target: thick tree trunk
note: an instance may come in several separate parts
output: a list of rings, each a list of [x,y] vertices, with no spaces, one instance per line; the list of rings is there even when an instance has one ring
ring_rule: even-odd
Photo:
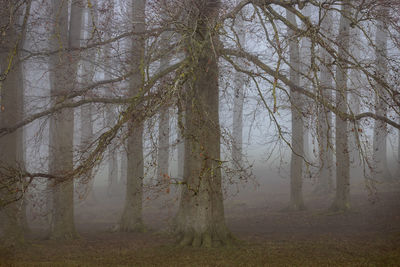
[[[322,105],[318,105],[317,137],[319,149],[319,166],[320,170],[317,178],[317,182],[314,191],[317,194],[325,195],[333,191],[333,177],[332,179],[333,172],[332,127],[333,129],[332,120],[332,113]],[[332,101],[333,78],[330,71],[327,66],[331,64],[333,60],[329,54],[325,49],[321,48],[321,59],[322,63],[320,68],[321,72],[320,77],[320,90],[319,94],[325,99]],[[321,25],[324,34],[328,34],[332,32],[333,19],[331,14],[328,10]]]
[[[179,209],[176,221],[180,245],[186,245],[207,247],[230,244],[233,239],[225,224],[221,178],[220,143],[218,70],[218,60],[212,45],[218,45],[218,40],[210,30],[213,26],[213,17],[218,14],[219,1],[203,0],[199,3],[199,17],[193,19],[190,23],[196,23],[197,27],[196,32],[188,42],[189,57],[193,59],[193,73],[186,92],[187,96],[185,119],[185,148],[184,181]]]
[[[344,211],[350,209],[350,201],[349,197],[350,193],[349,166],[350,168],[348,144],[348,125],[347,121],[343,120],[338,116],[336,116],[336,134],[335,138],[336,148],[336,196],[331,209],[335,211]],[[338,44],[339,48],[338,52],[339,58],[336,73],[336,103],[338,111],[343,112],[347,112],[347,68],[344,57],[349,49],[350,22],[348,18],[351,16],[351,11],[350,0],[343,1],[343,2],[338,39]]]
[[[292,135],[291,148],[292,150],[290,168],[290,201],[288,209],[291,210],[300,210],[305,208],[303,199],[302,186],[302,174],[304,155],[303,147],[304,145],[304,138],[303,131],[304,125],[301,111],[303,108],[302,96],[291,88],[290,95],[292,118]],[[289,42],[290,66],[290,79],[295,85],[300,85],[300,77],[299,73],[300,69],[299,46],[299,43],[292,30],[288,29],[288,34],[291,39]],[[294,25],[297,25],[295,15],[288,10],[286,14],[288,21]]]
[[[376,72],[381,80],[377,82],[376,86],[375,105],[375,114],[387,117],[387,109],[386,98],[387,98],[385,90],[381,84],[387,81],[385,77],[388,70],[387,65],[388,64],[387,57],[387,41],[388,37],[387,26],[382,20],[378,20],[376,31],[376,42],[375,46],[376,66]],[[373,160],[374,164],[372,170],[373,178],[378,181],[383,181],[388,182],[392,181],[392,177],[389,171],[387,163],[387,135],[388,135],[386,123],[376,119],[374,127],[373,148]],[[381,9],[382,14],[387,14],[386,7]]]
[[[4,36],[0,41],[0,77],[5,80],[0,80],[0,90],[1,94],[0,101],[0,127],[9,127],[22,120],[23,106],[23,75],[22,64],[19,59],[22,42],[18,38],[21,33],[16,30],[20,28],[18,22],[21,11],[13,10],[6,7],[15,7],[8,1],[0,1],[2,8],[0,12],[0,27],[5,27],[8,18],[12,18],[9,28],[3,32]],[[9,183],[14,179],[10,189],[2,189],[0,192],[0,211],[4,217],[1,242],[7,246],[17,246],[24,243],[24,227],[21,215],[21,201],[15,202],[3,207],[4,204],[18,197],[17,190],[21,189],[21,184],[17,182],[17,177],[7,177],[0,175],[1,183]],[[1,137],[0,140],[0,166],[2,167],[2,172],[7,171],[3,168],[13,168],[18,169],[23,168],[23,158],[21,154],[22,146],[22,129]],[[13,49],[16,53],[14,57],[10,57],[13,53]]]
[[[74,116],[71,110],[65,109],[53,115],[50,119],[50,138],[49,142],[50,146],[49,157],[50,158],[49,167],[50,173],[58,175],[64,175],[73,169],[73,142]],[[77,236],[75,229],[74,218],[74,181],[72,176],[66,181],[55,181],[52,186],[52,218],[50,234],[50,239],[71,239]],[[53,19],[54,27],[52,33],[51,48],[55,50],[59,49],[60,45],[70,48],[75,48],[80,46],[82,14],[82,9],[83,3],[80,1],[72,1],[70,18],[68,21],[68,2],[60,0],[53,0]],[[61,52],[51,56],[51,64],[50,75],[52,103],[63,102],[66,94],[73,88],[76,81],[78,61],[76,53]]]
[[[236,72],[234,79],[234,103],[233,109],[232,142],[232,153],[233,167],[236,169],[240,169],[242,164],[243,132],[243,112],[245,83],[246,75],[240,72]],[[238,14],[236,21],[236,28],[238,40],[238,44],[241,49],[245,49],[246,33],[244,27],[243,14]],[[236,1],[237,4],[240,1]]]
[[[142,218],[143,179],[144,179],[143,145],[142,134],[143,136],[143,125],[134,124],[132,121],[128,127],[129,132],[127,150],[128,167],[125,204],[119,227],[120,227],[120,231],[128,232],[141,231],[145,230]],[[139,86],[142,80],[142,71],[140,67],[143,60],[145,49],[145,40],[143,36],[137,35],[133,37],[132,44],[132,55],[131,60],[134,73],[130,78],[130,96],[133,97],[139,93]],[[132,14],[133,27],[134,32],[145,32],[145,12],[146,0],[132,0],[133,10]]]

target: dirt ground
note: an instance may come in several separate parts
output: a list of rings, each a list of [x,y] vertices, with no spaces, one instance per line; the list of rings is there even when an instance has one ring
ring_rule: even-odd
[[[352,211],[345,213],[333,213],[328,211],[333,195],[316,196],[311,193],[311,185],[306,185],[305,202],[308,210],[297,212],[283,212],[288,200],[288,181],[281,180],[255,188],[251,185],[241,190],[238,195],[229,197],[225,203],[227,225],[238,239],[238,244],[232,247],[207,249],[181,248],[175,246],[175,241],[168,231],[168,226],[176,211],[175,197],[173,193],[163,195],[155,200],[148,200],[145,204],[144,220],[149,229],[146,233],[118,233],[109,231],[118,220],[123,204],[123,196],[108,196],[104,190],[96,192],[96,201],[76,205],[76,221],[80,239],[61,243],[44,239],[44,233],[40,223],[33,222],[31,236],[24,248],[0,250],[0,261],[2,266],[400,266],[400,185],[394,184],[381,186],[376,193],[372,194],[361,186],[352,188]]]

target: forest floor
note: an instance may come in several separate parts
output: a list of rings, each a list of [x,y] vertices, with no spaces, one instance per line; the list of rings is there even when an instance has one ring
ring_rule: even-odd
[[[400,185],[392,185],[378,191],[376,195],[370,195],[364,190],[353,192],[351,200],[352,210],[345,213],[334,213],[327,211],[332,197],[327,195],[317,197],[307,193],[305,200],[308,210],[295,212],[283,212],[288,195],[275,190],[283,185],[275,185],[264,191],[253,192],[250,190],[225,202],[227,224],[239,241],[238,245],[232,247],[207,249],[195,248],[180,248],[175,246],[174,240],[165,229],[175,211],[174,207],[162,205],[167,199],[158,199],[157,205],[150,201],[145,213],[145,223],[152,229],[144,233],[117,233],[109,230],[118,218],[120,210],[115,212],[114,205],[123,203],[121,199],[114,200],[113,206],[102,197],[94,204],[86,204],[77,208],[77,227],[80,239],[61,243],[44,239],[41,230],[34,230],[25,247],[14,249],[0,250],[0,266],[7,266],[400,266]]]

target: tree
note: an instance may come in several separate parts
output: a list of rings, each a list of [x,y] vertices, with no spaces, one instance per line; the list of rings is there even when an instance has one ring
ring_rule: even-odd
[[[185,3],[189,17],[187,24],[193,32],[192,36],[185,34],[186,49],[192,70],[192,75],[189,76],[186,91],[185,129],[184,133],[185,141],[185,156],[183,185],[181,199],[177,216],[177,232],[180,237],[180,245],[187,245],[207,247],[220,244],[227,244],[232,242],[232,237],[225,224],[221,179],[220,138],[219,118],[218,55],[214,47],[220,45],[215,29],[221,1],[209,0],[196,1],[195,6],[189,7],[190,2]]]
[[[361,167],[363,159],[360,155],[362,155],[361,141],[360,140],[361,135],[359,132],[361,127],[357,121],[350,124],[351,131],[350,136],[349,145],[351,168],[355,176],[353,177],[358,178],[361,174],[362,176]],[[361,109],[361,97],[363,85],[363,79],[361,73],[358,69],[354,68],[350,71],[349,88],[349,109],[350,113],[355,114],[359,114]],[[351,28],[351,38],[352,40],[350,50],[352,55],[359,61],[361,57],[362,43],[360,39],[360,30],[357,28]]]
[[[290,166],[290,200],[289,209],[300,210],[305,208],[303,199],[302,186],[302,168],[304,157],[304,137],[303,130],[304,126],[302,114],[303,105],[302,97],[292,88],[290,88],[290,97],[292,117],[291,123],[292,125],[292,133],[291,148],[292,150]],[[295,86],[300,86],[300,66],[299,43],[294,32],[290,29],[288,29],[289,40],[290,66],[290,80]],[[286,16],[289,22],[297,27],[296,18],[294,14],[287,10],[286,12]]]
[[[23,3],[17,3],[12,1],[4,0],[0,2],[2,8],[0,12],[0,35],[3,36],[0,42],[0,68],[1,74],[0,79],[1,105],[0,114],[0,127],[9,127],[16,121],[22,120],[23,114],[23,75],[21,57],[21,51],[25,34],[27,21],[29,17],[31,2]],[[24,179],[17,170],[23,169],[23,139],[22,128],[10,134],[0,138],[0,163],[3,171],[1,176],[0,191],[0,201],[1,205],[10,204],[0,210],[5,220],[3,224],[3,243],[6,245],[21,245],[24,241],[24,227],[21,215],[21,202],[12,202],[13,198],[19,199],[23,197],[26,191]],[[22,18],[22,25],[20,22]]]
[[[132,120],[128,125],[129,137],[128,135],[127,154],[128,166],[125,204],[119,227],[120,231],[128,232],[143,231],[145,230],[142,219],[143,184],[144,174],[143,147],[143,124]],[[131,66],[133,73],[129,81],[129,93],[130,97],[134,97],[140,93],[142,80],[145,48],[145,40],[140,34],[132,37],[131,52]],[[146,28],[145,14],[146,0],[132,0],[132,10],[133,32],[144,32]]]
[[[65,109],[50,116],[50,133],[49,168],[50,172],[58,175],[70,173],[73,169],[73,145],[74,115],[70,110]],[[74,177],[71,177],[67,180],[54,180],[52,186],[52,217],[50,233],[50,239],[72,239],[77,237],[74,221]],[[52,49],[57,50],[61,47],[74,48],[80,48],[82,16],[82,1],[78,0],[72,1],[71,7],[70,18],[68,15],[68,2],[60,0],[53,0],[52,5],[52,20],[54,24],[52,31],[52,37],[50,41],[50,45]],[[63,102],[68,92],[73,90],[77,80],[78,60],[77,53],[60,52],[55,54],[50,57],[50,63],[51,69],[50,74],[52,105],[54,106],[59,102]]]
[[[90,146],[90,144],[93,140],[93,108],[91,103],[81,106],[81,118],[80,122],[81,122],[80,128],[81,136],[80,142],[83,150],[86,150],[86,147]],[[97,4],[96,2],[92,7],[87,7],[84,9],[85,17],[84,23],[86,26],[84,29],[84,40],[89,44],[96,40],[93,35],[94,31],[98,21]],[[96,58],[96,51],[88,51],[86,60],[83,60],[82,69],[83,74],[82,75],[83,84],[88,85],[93,83],[96,70],[96,66],[90,61],[94,58]],[[94,201],[94,191],[93,187],[94,183],[94,177],[92,177],[92,170],[89,170],[85,178],[89,184],[89,194],[87,197],[90,201]]]
[[[169,174],[169,150],[170,142],[169,144],[170,132],[170,117],[169,106],[165,105],[160,111],[159,116],[158,139],[158,156],[157,163],[158,161],[157,169],[158,181],[163,181]],[[164,49],[168,47],[169,43],[170,33],[166,32],[161,34],[160,46]],[[160,60],[160,71],[164,70],[169,66],[170,57],[168,54],[163,56]],[[167,87],[168,83],[168,77],[167,77],[161,81],[161,87]]]
[[[317,179],[317,183],[315,189],[315,193],[323,195],[332,192],[333,188],[332,173],[333,175],[333,155],[332,132],[332,113],[323,105],[319,104],[318,107],[317,133],[319,157],[319,166],[320,170]],[[327,67],[332,64],[333,60],[329,53],[322,47],[321,50],[321,63],[319,91],[318,94],[329,101],[332,99],[333,80],[331,72]],[[321,29],[323,33],[327,35],[333,31],[333,22],[332,13],[326,10],[321,23]]]
[[[376,29],[375,51],[376,59],[376,72],[379,79],[376,84],[375,103],[375,111],[377,115],[386,117],[388,108],[387,105],[387,92],[381,85],[381,81],[386,81],[385,77],[388,70],[387,65],[388,64],[387,57],[387,38],[388,40],[387,25],[382,21],[387,13],[386,7],[381,7]],[[392,178],[388,168],[387,159],[387,128],[386,123],[379,121],[375,121],[374,127],[373,146],[373,160],[374,164],[372,170],[374,179],[378,181],[391,181]]]
[[[348,122],[336,114],[336,131],[335,135],[336,155],[336,194],[331,209],[334,210],[344,211],[350,209],[350,201],[349,197],[350,191],[350,169],[348,141]],[[350,27],[351,7],[349,0],[343,0],[342,13],[340,19],[339,31],[337,40],[338,44],[338,63],[336,71],[336,105],[339,112],[347,113],[347,96],[348,92],[347,85],[347,70],[346,55],[349,48]]]

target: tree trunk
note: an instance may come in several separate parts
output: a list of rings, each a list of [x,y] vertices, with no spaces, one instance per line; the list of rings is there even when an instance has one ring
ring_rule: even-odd
[[[387,57],[387,40],[388,38],[387,25],[379,18],[376,30],[376,42],[375,46],[376,66],[376,72],[381,80],[377,82],[376,86],[375,105],[375,114],[386,117],[388,108],[386,102],[387,98],[385,90],[381,83],[387,82],[385,77],[388,70],[387,65],[388,64]],[[387,127],[386,123],[376,119],[374,127],[373,148],[373,161],[374,163],[372,171],[373,177],[376,181],[383,181],[388,182],[392,181],[392,177],[389,171],[387,163]],[[381,13],[386,14],[388,13],[386,8],[382,7]]]
[[[92,141],[93,137],[92,108],[91,103],[81,106],[81,141],[80,139],[82,150],[89,146]],[[96,58],[96,50],[89,50],[89,53],[85,56],[87,56],[87,60],[83,64],[83,84],[88,85],[92,83],[96,72],[96,66],[89,61]],[[93,24],[97,24],[97,11],[91,12],[90,8],[85,8],[85,15],[86,18],[85,23],[85,33],[84,40],[91,40],[92,36],[91,36],[94,29]],[[91,202],[95,202],[94,187],[94,176],[93,178],[91,169],[87,174],[85,179],[89,179],[88,184],[88,192],[87,201]],[[96,2],[92,8],[97,9]]]
[[[290,187],[291,191],[290,196],[289,210],[301,210],[305,208],[303,199],[302,186],[302,174],[304,154],[303,148],[304,144],[304,138],[303,131],[304,125],[301,110],[303,109],[302,96],[297,92],[291,89],[290,91],[290,95],[292,118],[292,133],[291,150],[292,148],[290,171]],[[288,34],[291,39],[289,42],[290,66],[290,80],[296,85],[300,85],[300,77],[299,73],[300,69],[299,46],[299,43],[292,30],[288,29]],[[295,15],[287,10],[286,13],[287,18],[292,25],[297,25]]]
[[[165,106],[160,110],[159,117],[158,146],[157,173],[158,177],[158,181],[166,181],[166,176],[169,176],[169,153],[170,121],[170,117],[169,110],[168,106]],[[159,70],[162,71],[166,69],[169,65],[170,59],[168,55],[161,57]],[[161,35],[161,41],[160,43],[161,49],[168,47],[169,43],[168,38],[168,32],[166,32]],[[167,90],[168,77],[161,80],[161,86]]]
[[[113,140],[107,149],[108,151],[108,186],[107,191],[110,197],[111,196],[118,195],[118,151],[116,147],[115,146],[115,141],[117,140]],[[107,112],[106,119],[107,123],[107,127],[112,127],[117,121],[117,116],[115,108],[113,105],[108,105],[106,111]],[[112,93],[109,93],[110,98],[112,95]],[[105,78],[108,79],[110,78]]]
[[[0,12],[0,28],[6,29],[1,32],[2,38],[0,41],[0,90],[1,94],[0,101],[0,127],[9,127],[22,120],[23,114],[23,73],[22,62],[20,62],[20,50],[23,45],[23,38],[19,39],[20,35],[25,33],[19,31],[21,27],[18,22],[21,17],[24,6],[17,9],[11,3],[11,1],[0,1],[2,8]],[[18,246],[24,243],[24,226],[23,217],[21,211],[21,201],[12,201],[19,196],[22,185],[18,180],[18,177],[6,177],[2,175],[0,178],[1,182],[10,183],[10,189],[2,189],[0,192],[0,212],[4,215],[2,243],[7,246]],[[22,128],[0,138],[0,166],[6,168],[10,168],[18,170],[24,167],[22,151],[23,143],[23,137]],[[4,207],[3,205],[10,201],[14,202]],[[8,28],[4,27],[9,21],[10,23]],[[1,172],[7,172],[3,168]],[[23,27],[21,31],[26,31]],[[25,10],[29,12],[29,8]],[[15,55],[11,56],[15,51]]]
[[[184,153],[185,149],[184,138],[184,133],[183,133],[185,125],[185,115],[183,110],[179,107],[178,106],[177,121],[178,140],[177,145],[177,158],[178,162],[177,163],[177,175],[179,179],[183,179],[184,175],[184,159],[185,155]]]
[[[158,181],[165,181],[166,176],[169,176],[169,137],[170,133],[169,122],[169,107],[163,107],[160,112],[159,124],[158,149],[158,162],[157,167]]]
[[[185,122],[185,149],[184,178],[179,209],[176,220],[180,246],[190,245],[197,247],[210,247],[214,245],[223,245],[232,243],[232,237],[225,224],[221,178],[220,142],[218,68],[218,59],[213,46],[218,45],[218,39],[210,29],[214,27],[213,17],[217,16],[219,8],[219,1],[202,0],[192,14],[199,14],[196,18],[191,17],[190,23],[195,23],[197,27],[195,33],[187,42],[188,57],[192,59],[193,72],[187,88]]]
[[[352,122],[350,126],[351,130],[349,143],[350,159],[352,172],[351,176],[354,175],[354,178],[360,178],[362,175],[362,160],[360,156],[360,132],[359,134],[360,127],[358,122]],[[350,75],[350,87],[351,87],[349,91],[350,101],[349,100],[350,113],[355,115],[360,113],[360,97],[361,91],[363,87],[362,82],[361,72],[357,69],[352,69]],[[355,59],[359,60],[361,59],[360,50],[361,43],[360,36],[360,30],[357,28],[353,28],[351,31],[352,41],[351,48],[351,52]]]
[[[242,162],[243,136],[243,112],[245,83],[246,75],[240,72],[236,72],[234,79],[234,102],[233,111],[232,142],[232,155],[233,167],[236,169],[241,169]],[[241,49],[245,49],[246,33],[244,27],[243,14],[239,13],[236,18],[236,28],[238,40],[238,45]],[[236,1],[237,4],[240,1]]]
[[[128,167],[126,193],[125,200],[125,204],[120,223],[120,231],[128,232],[141,231],[145,230],[142,218],[143,179],[144,175],[143,148],[143,142],[142,138],[143,132],[143,125],[135,124],[131,121],[128,126],[129,130],[127,153]],[[143,60],[145,49],[145,40],[143,36],[137,35],[133,37],[132,44],[132,56],[131,60],[134,73],[129,80],[130,91],[129,91],[131,98],[139,93],[139,88],[142,78],[142,71],[140,68]],[[132,0],[133,9],[132,13],[133,29],[136,32],[145,32],[145,12],[146,0]]]
[[[333,184],[332,177],[333,173],[332,128],[333,128],[332,121],[332,113],[322,105],[318,105],[317,137],[319,149],[319,166],[320,170],[317,178],[317,182],[314,191],[317,194],[325,195],[333,191]],[[328,69],[328,65],[332,64],[332,59],[328,52],[325,49],[321,48],[321,59],[322,63],[320,68],[321,72],[320,77],[320,90],[319,94],[325,99],[331,102],[332,98],[333,80],[330,70]],[[333,19],[331,12],[327,11],[321,25],[324,34],[328,34],[332,32]]]
[[[336,134],[335,138],[336,148],[336,196],[331,209],[335,211],[344,211],[350,209],[350,201],[349,197],[350,193],[349,167],[348,132],[348,128],[347,121],[343,120],[336,114]],[[344,0],[342,7],[342,14],[340,20],[340,25],[338,39],[338,44],[339,48],[338,53],[339,57],[337,61],[336,80],[336,103],[338,111],[343,113],[347,112],[347,68],[344,57],[349,49],[350,22],[348,18],[351,16],[351,8],[349,0]]]
[[[303,117],[304,137],[304,148],[304,153],[306,169],[304,170],[305,174],[310,172],[307,162],[311,162],[313,157],[312,156],[312,149],[310,141],[311,136],[310,129],[311,125],[309,125],[311,121],[310,117],[313,112],[312,110],[305,110],[306,116],[307,117]],[[311,41],[309,37],[303,37],[301,41],[300,54],[301,59],[303,59],[299,63],[300,67],[300,71],[305,75],[312,76],[311,69]],[[300,80],[300,85],[307,90],[312,90],[312,85],[310,80],[303,76],[302,76]],[[311,17],[312,11],[312,5],[307,4],[303,10],[303,15],[307,17]],[[310,108],[313,106],[310,102],[305,96],[301,96],[303,99],[304,103],[309,102],[309,104],[305,105],[305,108]]]
[[[50,119],[50,138],[49,143],[50,148],[49,155],[50,159],[49,166],[50,173],[58,175],[64,175],[73,169],[73,141],[74,119],[73,111],[65,109],[53,115]],[[74,181],[72,176],[66,181],[55,181],[52,186],[52,218],[50,234],[50,239],[72,239],[77,237],[74,222]],[[53,19],[54,27],[52,32],[51,45],[51,49],[56,50],[61,46],[71,48],[76,48],[80,46],[82,14],[82,0],[76,1],[72,1],[69,28],[68,25],[68,6],[67,1],[57,0],[53,0]],[[77,53],[61,52],[51,56],[51,67],[50,71],[51,93],[52,101],[53,105],[64,100],[66,94],[73,89],[76,81],[78,61]]]

